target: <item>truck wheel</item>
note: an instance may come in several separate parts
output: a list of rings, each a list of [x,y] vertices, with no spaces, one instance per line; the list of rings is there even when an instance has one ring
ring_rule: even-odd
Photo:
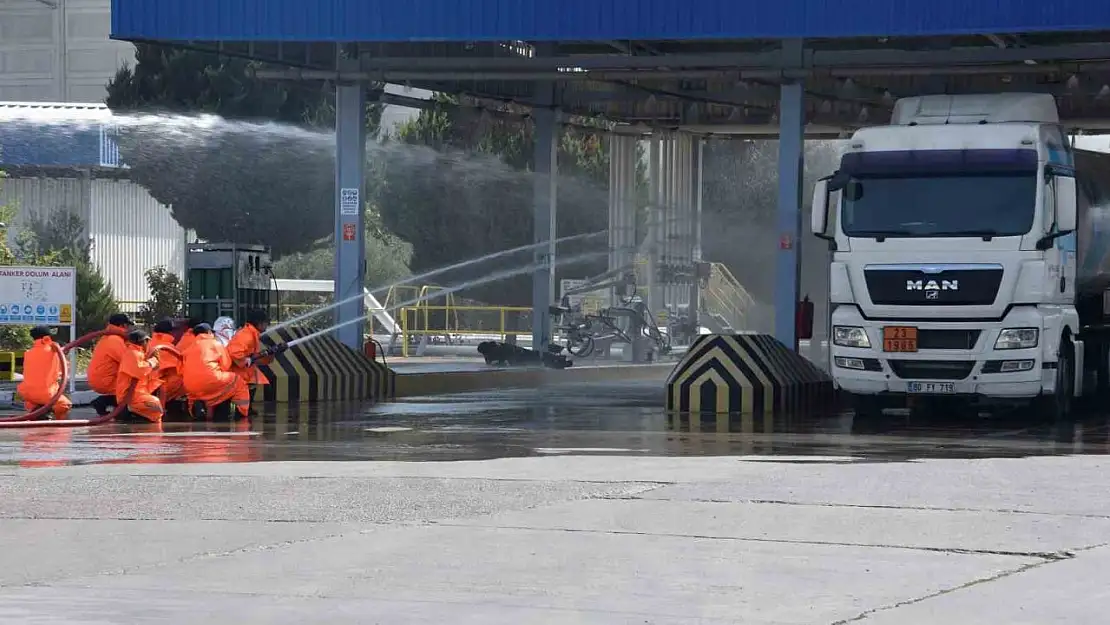
[[[877,419],[883,417],[883,405],[879,397],[871,395],[852,395],[852,405],[856,417],[863,419]]]
[[[1072,408],[1074,381],[1074,370],[1073,347],[1069,339],[1065,339],[1060,345],[1056,373],[1056,391],[1051,395],[1041,395],[1036,403],[1038,412],[1054,420],[1062,420],[1070,417]]]

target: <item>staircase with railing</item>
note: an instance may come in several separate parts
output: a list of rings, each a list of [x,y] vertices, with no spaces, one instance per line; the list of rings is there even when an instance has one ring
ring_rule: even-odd
[[[723,263],[711,263],[709,278],[700,290],[701,296],[702,324],[714,333],[733,333],[746,328],[746,317],[754,302],[753,298]]]

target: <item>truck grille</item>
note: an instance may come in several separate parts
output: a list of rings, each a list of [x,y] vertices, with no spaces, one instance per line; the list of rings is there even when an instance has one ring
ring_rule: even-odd
[[[969,376],[975,365],[975,361],[943,360],[920,361],[916,360],[890,360],[889,364],[896,376],[902,379],[917,380],[963,380]]]
[[[919,329],[918,334],[918,350],[970,350],[974,348],[981,332],[977,329],[966,330],[960,329]]]
[[[864,272],[866,285],[872,302],[877,305],[928,306],[948,306],[989,305],[994,303],[1003,277],[1003,268],[996,265],[977,266],[971,265],[906,266],[900,265],[880,266],[865,267]]]

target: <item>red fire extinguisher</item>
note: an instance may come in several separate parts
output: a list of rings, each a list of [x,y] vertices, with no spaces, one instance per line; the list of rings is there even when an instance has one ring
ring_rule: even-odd
[[[806,294],[802,301],[796,303],[795,326],[796,339],[805,340],[811,339],[813,335],[814,319],[814,305]]]

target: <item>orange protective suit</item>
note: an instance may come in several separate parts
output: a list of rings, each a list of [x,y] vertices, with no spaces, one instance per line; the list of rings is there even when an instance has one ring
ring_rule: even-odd
[[[153,392],[158,387],[158,360],[152,357],[148,359],[143,345],[125,344],[125,350],[121,357],[116,383],[115,394],[117,403],[121,404],[127,399],[127,409],[134,415],[140,416],[152,422],[161,422],[164,412],[163,406]],[[132,388],[129,401],[126,394]]]
[[[203,401],[211,408],[230,400],[241,416],[246,417],[249,411],[250,393],[246,381],[243,376],[233,370],[233,362],[226,348],[211,334],[206,333],[197,335],[194,344],[183,355],[182,375],[184,386],[190,402]]]
[[[121,334],[111,334],[101,337],[94,347],[87,374],[89,387],[99,395],[113,395],[116,391],[116,380],[120,365],[121,358],[127,350],[126,342]],[[113,326],[109,326],[109,330],[118,330]]]
[[[25,408],[29,411],[48,404],[59,389],[62,368],[52,338],[46,337],[35,340],[33,346],[24,353],[24,368],[23,379],[17,387],[18,394],[24,399]],[[72,408],[72,402],[64,395],[60,395],[52,408],[56,419],[65,419]]]
[[[235,370],[241,375],[248,384],[258,384],[265,385],[269,382],[258,368],[257,364],[267,364],[271,361],[272,357],[259,358],[248,364],[250,357],[260,353],[264,349],[261,340],[261,334],[258,329],[248,323],[241,328],[232,338],[227,346],[227,350],[235,366]]]
[[[195,343],[196,336],[191,328],[185,331],[181,336],[176,345],[179,352],[183,354]]]
[[[168,349],[158,349],[157,353],[159,360],[158,371],[160,395],[164,403],[182,399],[185,395],[183,381],[181,375],[181,365],[180,360],[176,354]],[[174,338],[171,334],[156,332],[152,336],[151,345],[152,349],[160,345],[174,347]]]

